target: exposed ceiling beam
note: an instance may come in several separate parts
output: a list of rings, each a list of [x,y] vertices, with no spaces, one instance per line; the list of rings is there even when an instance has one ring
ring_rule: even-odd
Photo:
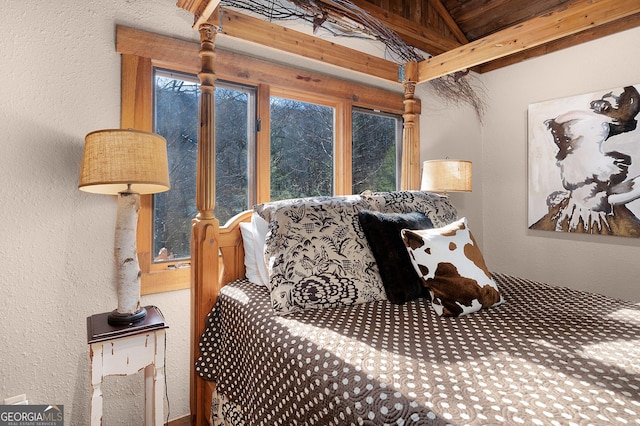
[[[436,55],[461,46],[463,44],[457,40],[444,37],[435,31],[419,25],[413,21],[409,20],[364,0],[350,0],[353,4],[367,12],[373,17],[379,19],[388,28],[395,32],[408,44],[432,55]]]
[[[225,35],[277,49],[322,62],[397,83],[399,65],[393,62],[352,49],[266,21],[243,14],[223,7],[222,19],[220,23],[220,32]]]
[[[546,44],[480,65],[472,70],[481,73],[488,72],[529,59],[574,46],[619,32],[640,26],[640,14],[635,14],[622,19],[577,33],[569,37],[562,38]]]
[[[426,60],[419,63],[419,82],[425,82],[451,73],[469,68],[519,52],[529,49],[635,14],[640,13],[640,0],[579,0],[556,11],[529,20]]]

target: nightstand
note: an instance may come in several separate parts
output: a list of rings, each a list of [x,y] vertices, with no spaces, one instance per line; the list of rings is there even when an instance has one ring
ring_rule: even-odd
[[[163,425],[163,401],[165,390],[165,370],[164,366],[165,348],[165,329],[168,328],[160,311],[154,306],[146,306],[147,316],[134,324],[113,326],[108,323],[107,319],[109,312],[93,315],[87,318],[87,337],[90,348],[91,419],[91,425],[100,426],[102,422],[103,397],[101,386],[104,377],[112,375],[130,375],[144,369],[145,391],[145,425]]]

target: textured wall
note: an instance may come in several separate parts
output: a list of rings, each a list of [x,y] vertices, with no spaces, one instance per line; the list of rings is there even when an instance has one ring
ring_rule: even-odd
[[[192,17],[176,8],[174,0],[135,1],[115,0],[62,1],[49,2],[9,0],[3,2],[0,24],[3,35],[0,39],[0,174],[3,183],[0,187],[0,249],[3,271],[0,275],[0,400],[25,392],[31,404],[64,404],[67,424],[87,425],[89,417],[88,347],[86,343],[85,318],[91,314],[112,310],[116,305],[113,264],[113,239],[116,209],[115,198],[79,192],[77,185],[85,134],[96,129],[119,127],[120,99],[120,57],[115,51],[115,24],[119,23],[197,40],[197,34],[191,30]],[[172,418],[188,414],[188,322],[189,292],[183,291],[143,298],[143,303],[159,305],[171,327],[167,334],[167,375]],[[142,378],[140,374],[126,378],[108,378],[105,383],[105,424],[141,424],[143,403]]]

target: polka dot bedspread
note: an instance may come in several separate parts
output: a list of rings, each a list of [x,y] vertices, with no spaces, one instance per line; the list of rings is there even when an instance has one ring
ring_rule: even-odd
[[[244,280],[225,285],[211,314],[200,343],[201,355],[196,365],[199,376],[216,382],[216,390],[230,405],[221,411],[229,413],[226,424],[267,425],[580,425],[621,424],[640,425],[640,304],[495,273],[494,277],[504,295],[505,304],[455,319],[437,316],[425,298],[397,306],[383,300],[342,308],[312,309],[279,317],[272,312],[268,291]]]

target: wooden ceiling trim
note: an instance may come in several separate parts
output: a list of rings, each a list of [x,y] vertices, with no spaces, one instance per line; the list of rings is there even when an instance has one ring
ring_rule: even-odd
[[[185,72],[196,73],[200,71],[201,63],[199,56],[200,47],[198,42],[187,41],[176,38],[152,33],[120,25],[116,25],[116,53],[125,54],[151,58],[163,63],[180,66],[180,70]]]
[[[476,0],[467,2],[461,6],[458,1],[454,6],[451,0],[441,0],[453,9],[448,11],[454,16],[457,23],[463,30],[469,39],[473,41],[487,35],[506,28],[511,27],[534,17],[560,9],[573,0],[493,0],[480,2]]]
[[[525,60],[540,56],[574,46],[626,30],[640,26],[640,14],[635,14],[625,18],[606,24],[580,32],[570,36],[512,55],[492,61],[474,68],[474,71],[481,73],[492,71],[501,68],[518,63]]]
[[[461,47],[444,53],[419,63],[419,82],[428,81],[451,73],[469,68],[522,51],[617,20],[640,12],[640,2],[636,0],[579,0],[557,11],[531,19],[527,21],[477,40]]]
[[[461,46],[463,44],[457,40],[445,37],[437,32],[408,19],[377,6],[365,0],[351,0],[351,3],[364,10],[373,17],[383,22],[386,27],[394,31],[408,44],[423,51],[433,55],[439,54]]]
[[[394,82],[398,83],[398,64],[376,57],[284,27],[239,13],[229,9],[223,8],[222,18],[220,24],[220,30],[222,34],[273,48],[336,66]]]

